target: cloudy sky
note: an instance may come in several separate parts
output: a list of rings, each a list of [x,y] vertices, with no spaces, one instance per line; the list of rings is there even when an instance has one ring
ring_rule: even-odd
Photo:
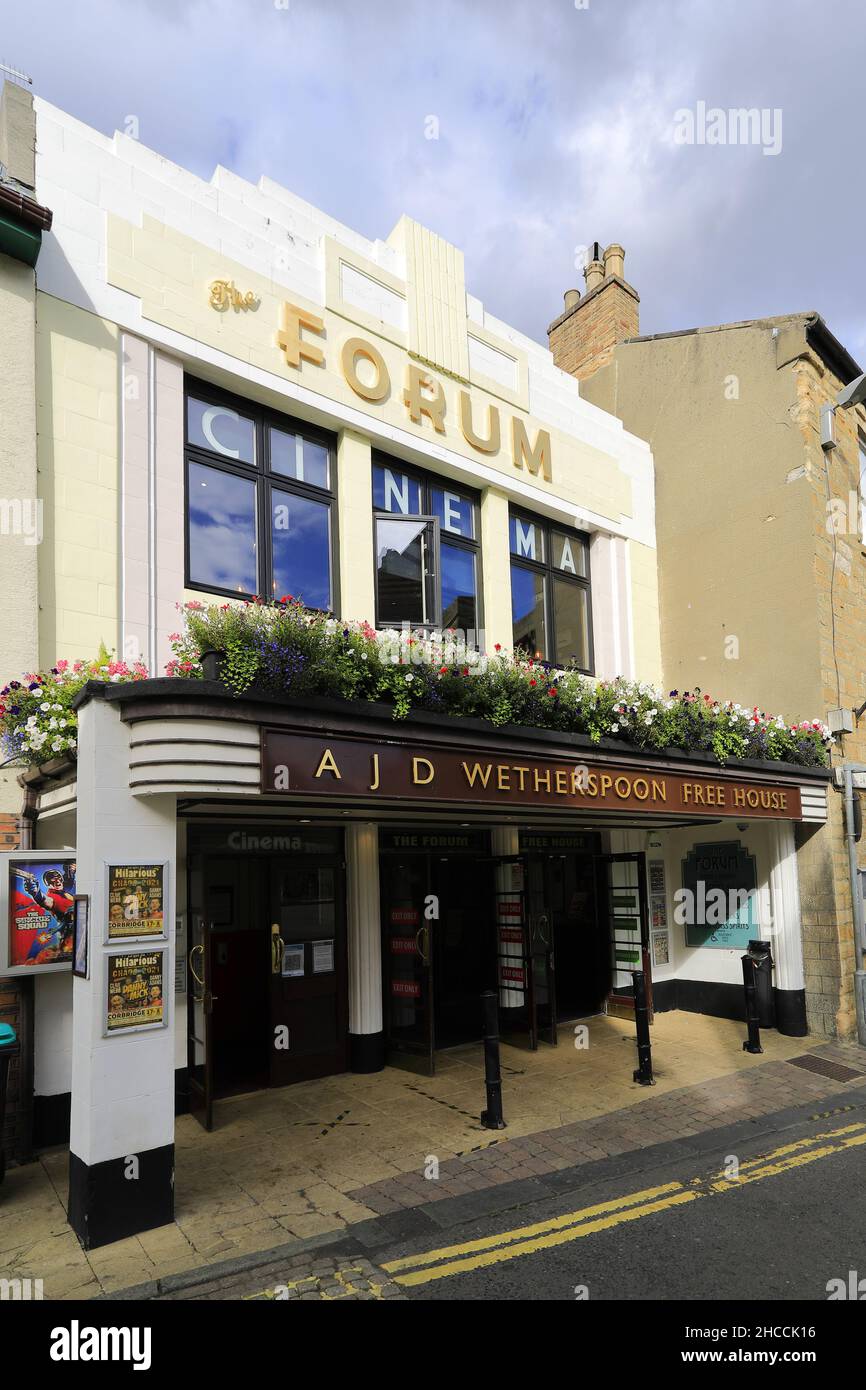
[[[107,134],[136,117],[142,142],[207,178],[219,162],[254,182],[263,172],[369,237],[384,237],[404,211],[465,249],[468,287],[496,314],[544,343],[547,323],[561,310],[563,290],[583,281],[576,266],[588,241],[620,241],[626,248],[626,275],[641,295],[641,330],[652,332],[816,308],[859,361],[866,361],[866,196],[862,174],[866,14],[861,0],[313,0],[42,0],[28,7],[0,0],[0,57],[30,73],[37,93]],[[766,109],[765,139],[745,144],[681,144],[687,110],[698,120],[699,103],[711,110]],[[727,135],[732,127],[715,119],[712,131]]]

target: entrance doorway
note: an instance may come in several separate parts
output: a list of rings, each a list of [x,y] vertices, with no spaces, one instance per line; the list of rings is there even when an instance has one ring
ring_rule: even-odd
[[[380,873],[383,951],[383,1007],[388,1061],[433,1075],[436,1050],[480,1039],[482,1031],[480,994],[491,989],[498,991],[501,1036],[535,1050],[539,1042],[556,1043],[558,1023],[634,1005],[630,970],[643,968],[648,978],[646,891],[643,855],[602,855],[598,832],[521,833],[521,854],[496,858],[489,855],[484,832],[415,832],[381,831]]]
[[[477,1040],[481,1034],[481,993],[496,986],[496,951],[493,924],[493,873],[485,832],[427,834],[382,831],[381,835],[380,878],[383,944],[383,1000],[388,1061],[432,1075],[434,1050]]]
[[[226,833],[222,828],[189,826],[188,891],[190,930],[187,1019],[190,1108],[207,1128],[213,1127],[213,1101],[222,1097],[344,1071],[347,1065],[348,1039],[344,866],[339,831],[317,831],[315,837],[287,828]]]

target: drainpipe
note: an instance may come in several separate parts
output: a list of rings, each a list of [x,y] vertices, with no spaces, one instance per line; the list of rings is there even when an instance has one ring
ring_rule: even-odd
[[[35,826],[38,815],[38,794],[31,786],[24,785],[24,799],[18,821],[19,849],[24,850],[31,850],[35,848]]]
[[[864,927],[864,906],[860,883],[854,827],[853,773],[866,771],[866,765],[846,762],[843,766],[846,839],[848,848],[850,887],[852,900],[855,954],[854,989],[859,1044],[866,1046],[866,971],[863,967],[863,956],[866,951],[866,931]]]

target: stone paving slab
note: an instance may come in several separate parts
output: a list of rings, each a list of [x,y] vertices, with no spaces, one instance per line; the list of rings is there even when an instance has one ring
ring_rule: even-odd
[[[458,1229],[477,1229],[477,1223],[491,1215],[486,1190],[361,1222],[342,1233],[321,1238],[307,1250],[289,1247],[241,1260],[234,1260],[117,1295],[125,1299],[184,1298],[275,1298],[278,1290],[273,1286],[290,1275],[293,1289],[310,1298],[335,1296],[328,1278],[333,1269],[361,1270],[359,1288],[341,1296],[369,1298],[369,1279],[387,1277],[378,1261],[386,1251],[389,1262],[393,1255],[440,1244],[443,1239],[461,1239]],[[529,1183],[511,1182],[498,1189],[495,1211],[504,1224],[521,1219],[529,1202],[538,1213],[540,1203],[558,1210],[563,1197],[585,1205],[595,1194],[623,1181],[640,1185],[644,1171],[653,1171],[655,1182],[667,1167],[672,1181],[678,1177],[684,1161],[716,1173],[724,1155],[746,1150],[754,1155],[757,1144],[772,1150],[789,1133],[799,1134],[804,1124],[822,1120],[849,1122],[866,1114],[866,1083],[849,1088],[838,1104],[816,1112],[812,1101],[769,1114],[759,1120],[745,1118],[703,1135],[649,1145],[625,1155],[578,1164]],[[326,1278],[323,1293],[309,1281]],[[278,1291],[281,1298],[291,1297],[283,1285]]]
[[[484,1131],[477,1116],[484,1104],[482,1048],[471,1046],[437,1056],[437,1073],[432,1079],[390,1069],[371,1076],[346,1075],[218,1102],[216,1130],[206,1134],[191,1116],[178,1117],[176,1139],[176,1210],[174,1223],[92,1252],[83,1252],[65,1221],[68,1157],[64,1149],[47,1152],[36,1164],[10,1169],[0,1195],[0,1275],[42,1278],[48,1299],[92,1297],[166,1279],[185,1278],[216,1260],[244,1261],[280,1247],[335,1240],[347,1233],[369,1234],[384,1216],[411,1235],[412,1220],[438,1206],[438,1223],[451,1219],[446,1202],[477,1196],[489,1211],[516,1184],[556,1183],[558,1173],[675,1139],[682,1140],[813,1099],[829,1103],[851,1085],[790,1065],[785,1059],[811,1051],[866,1073],[866,1053],[855,1045],[764,1034],[764,1056],[742,1053],[743,1026],[726,1020],[681,1013],[658,1015],[652,1031],[658,1085],[646,1089],[632,1083],[634,1024],[605,1017],[588,1020],[589,1049],[576,1050],[570,1025],[560,1030],[561,1046],[531,1052],[503,1047],[506,1131]]]

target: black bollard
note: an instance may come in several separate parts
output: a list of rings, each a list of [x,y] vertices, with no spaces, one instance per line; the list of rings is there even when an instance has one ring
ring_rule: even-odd
[[[758,996],[756,976],[756,962],[750,954],[745,954],[742,959],[745,998],[746,1018],[748,1030],[748,1039],[743,1042],[743,1050],[751,1054],[760,1054],[764,1052],[760,1042],[760,1029],[758,1007]]]
[[[633,971],[632,975],[634,991],[638,1058],[639,1066],[633,1073],[633,1080],[643,1086],[655,1085],[653,1074],[649,1020],[645,976],[643,971]]]
[[[501,1075],[500,1066],[498,1016],[498,997],[495,991],[484,991],[481,996],[484,1016],[484,1038],[485,1076],[487,1107],[480,1115],[481,1124],[486,1128],[499,1130],[506,1127],[503,1117]]]

